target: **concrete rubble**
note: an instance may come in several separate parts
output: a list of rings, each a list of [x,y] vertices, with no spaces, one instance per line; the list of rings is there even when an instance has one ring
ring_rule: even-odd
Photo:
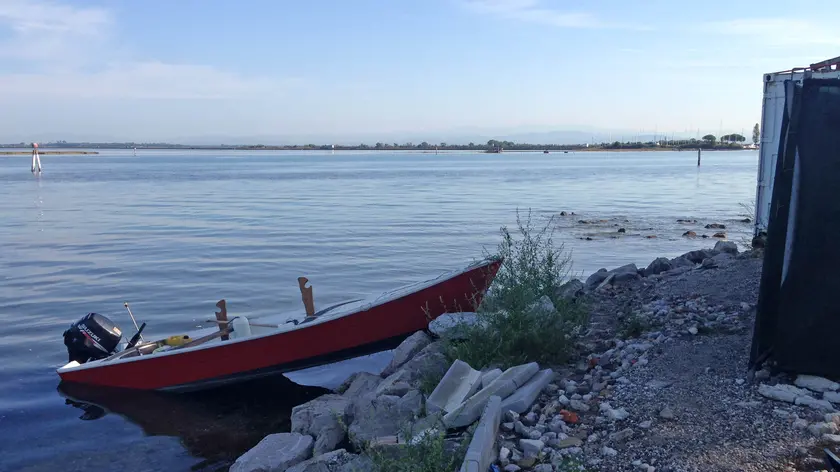
[[[804,471],[822,468],[811,452],[817,446],[840,445],[840,384],[831,379],[802,375],[792,379],[765,367],[748,376],[744,368],[756,304],[761,261],[728,241],[718,241],[713,249],[695,250],[674,258],[657,258],[641,270],[633,264],[593,273],[585,282],[568,282],[556,290],[569,299],[583,299],[593,308],[588,328],[577,342],[578,356],[565,366],[541,367],[536,362],[502,369],[479,369],[460,360],[447,362],[438,343],[422,332],[409,337],[382,375],[355,374],[338,390],[342,395],[330,394],[295,408],[292,421],[294,436],[271,435],[238,460],[231,471],[281,470],[275,464],[287,464],[295,472],[371,470],[370,458],[345,451],[360,451],[363,444],[405,444],[436,430],[463,435],[466,429],[474,432],[460,471],[487,472],[492,464],[498,471],[617,471],[772,470]],[[421,382],[428,373],[441,379],[428,396],[422,393]],[[344,439],[332,435],[336,424],[327,419],[327,410],[350,432]],[[407,424],[414,436],[402,437]]]

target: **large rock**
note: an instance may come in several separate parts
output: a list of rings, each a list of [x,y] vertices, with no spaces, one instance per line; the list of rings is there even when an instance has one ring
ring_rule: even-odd
[[[821,400],[805,395],[796,397],[795,402],[796,405],[805,406],[824,412],[832,412],[836,410],[829,401],[824,399]]]
[[[352,422],[349,429],[350,439],[359,444],[364,444],[377,437],[384,436],[395,436],[422,411],[422,394],[418,391],[414,390],[401,397],[389,395],[376,396],[369,394],[353,403]]]
[[[450,365],[440,348],[440,343],[431,343],[421,350],[417,355],[388,377],[376,388],[376,395],[391,395],[395,394],[400,395],[404,393],[409,389],[419,389],[421,382],[424,377],[442,378]]]
[[[613,281],[614,284],[618,284],[625,283],[637,280],[643,277],[637,273],[633,272],[623,272],[614,274]]]
[[[668,259],[664,257],[660,257],[651,262],[644,271],[644,275],[647,277],[661,273],[672,269],[673,267],[671,263]]]
[[[828,401],[832,403],[840,403],[840,392],[836,392],[828,391],[823,393],[823,399]]]
[[[313,440],[311,436],[294,433],[278,433],[267,436],[255,446],[238,458],[230,468],[229,472],[282,472],[295,465],[304,461],[312,456]]]
[[[582,293],[585,287],[584,283],[577,279],[572,279],[561,285],[555,290],[555,296],[559,299],[573,300],[579,297]]]
[[[311,435],[316,438],[313,452],[315,456],[334,450],[346,437],[346,432],[343,425],[347,425],[347,418],[350,407],[350,399],[341,395],[333,394],[328,394],[293,408],[291,418],[291,431],[297,433]]]
[[[672,268],[671,270],[682,267],[694,267],[695,263],[688,259],[684,256],[680,256],[670,260]]]
[[[338,469],[338,472],[367,472],[375,470],[375,465],[369,456],[365,455],[359,455],[346,464],[345,464]]]
[[[343,391],[342,395],[350,399],[363,396],[371,392],[375,391],[378,386],[383,380],[381,376],[367,372],[360,372],[352,376],[345,383],[349,382],[346,388],[339,387],[339,391]]]
[[[763,396],[772,399],[789,403],[794,403],[799,396],[809,396],[809,391],[795,387],[791,385],[783,384],[771,385],[765,384],[761,384],[758,389],[758,393]]]
[[[418,331],[407,338],[396,348],[391,363],[380,373],[384,378],[394,373],[399,368],[410,360],[424,348],[431,343],[431,339],[427,334],[422,331]]]
[[[715,250],[709,249],[704,249],[700,250],[691,251],[681,256],[693,263],[696,264],[702,263],[704,259],[713,257],[719,253]]]
[[[446,335],[449,339],[464,339],[468,337],[468,328],[473,325],[480,322],[477,314],[470,312],[461,312],[457,313],[446,313],[436,318],[429,323],[429,331],[438,337]]]
[[[585,288],[588,290],[592,290],[596,288],[610,275],[606,269],[602,268],[588,277],[585,284]]]
[[[818,392],[837,391],[840,386],[839,384],[828,379],[821,377],[809,375],[798,375],[794,383],[798,387],[806,388],[810,390]]]
[[[719,241],[714,245],[714,250],[717,251],[733,255],[738,255],[738,250],[737,246],[734,242],[730,241]]]
[[[349,453],[343,449],[339,449],[334,451],[323,454],[300,463],[286,470],[286,472],[332,472],[341,469],[344,465],[349,463],[354,460],[357,456]]]
[[[630,263],[612,270],[610,273],[615,274],[628,274],[626,273],[638,274],[638,268],[634,263]]]

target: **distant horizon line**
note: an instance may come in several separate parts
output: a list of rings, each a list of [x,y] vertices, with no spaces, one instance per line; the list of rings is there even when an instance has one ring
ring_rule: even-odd
[[[258,149],[275,150],[330,150],[334,149],[375,150],[460,150],[502,148],[542,149],[601,147],[618,145],[630,145],[671,146],[695,143],[736,142],[746,142],[746,137],[736,133],[720,136],[709,135],[711,140],[691,138],[669,138],[663,135],[661,139],[605,140],[571,143],[534,143],[492,139],[484,143],[470,142],[466,144],[461,144],[443,142],[435,143],[424,141],[417,143],[410,141],[403,143],[388,143],[379,141],[372,145],[367,143],[351,144],[261,144],[185,144],[166,142],[98,141],[88,141],[70,142],[62,140],[46,142],[24,142],[0,144],[0,148],[7,149],[32,148],[34,143],[43,148],[95,148],[118,149],[159,149],[252,150]],[[741,139],[720,141],[719,138],[736,136]]]

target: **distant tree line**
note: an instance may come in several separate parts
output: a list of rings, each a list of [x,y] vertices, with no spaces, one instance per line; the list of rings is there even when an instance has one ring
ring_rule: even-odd
[[[457,151],[561,151],[572,150],[673,148],[678,149],[695,148],[739,148],[746,138],[738,134],[721,135],[719,144],[716,136],[709,134],[699,140],[691,138],[682,140],[666,139],[651,141],[621,141],[581,144],[546,144],[516,143],[512,141],[490,139],[486,143],[450,144],[445,142],[435,143],[423,142],[416,144],[412,142],[400,143],[377,142],[372,145],[361,143],[357,145],[308,144],[300,145],[267,145],[263,144],[243,145],[188,145],[164,143],[91,143],[87,142],[77,143],[69,143],[65,141],[58,141],[40,144],[44,148],[144,149],[224,150],[369,150]],[[30,143],[17,143],[13,144],[0,144],[0,148],[13,148],[26,147]],[[753,142],[758,143],[758,124],[753,131]]]

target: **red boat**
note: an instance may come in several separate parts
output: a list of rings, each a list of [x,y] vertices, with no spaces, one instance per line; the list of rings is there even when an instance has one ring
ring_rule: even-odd
[[[415,331],[426,329],[432,320],[445,313],[475,311],[503,261],[494,258],[475,263],[464,269],[444,274],[434,279],[395,289],[370,299],[346,301],[315,312],[306,278],[299,278],[306,312],[277,315],[269,319],[249,320],[244,316],[235,316],[228,321],[224,299],[217,304],[221,311],[216,313],[218,326],[150,342],[143,341],[141,335],[145,322],[122,349],[118,349],[123,334],[107,317],[94,313],[88,314],[65,331],[64,338],[70,361],[56,371],[64,382],[145,390],[188,391],[311,367],[390,348]]]

